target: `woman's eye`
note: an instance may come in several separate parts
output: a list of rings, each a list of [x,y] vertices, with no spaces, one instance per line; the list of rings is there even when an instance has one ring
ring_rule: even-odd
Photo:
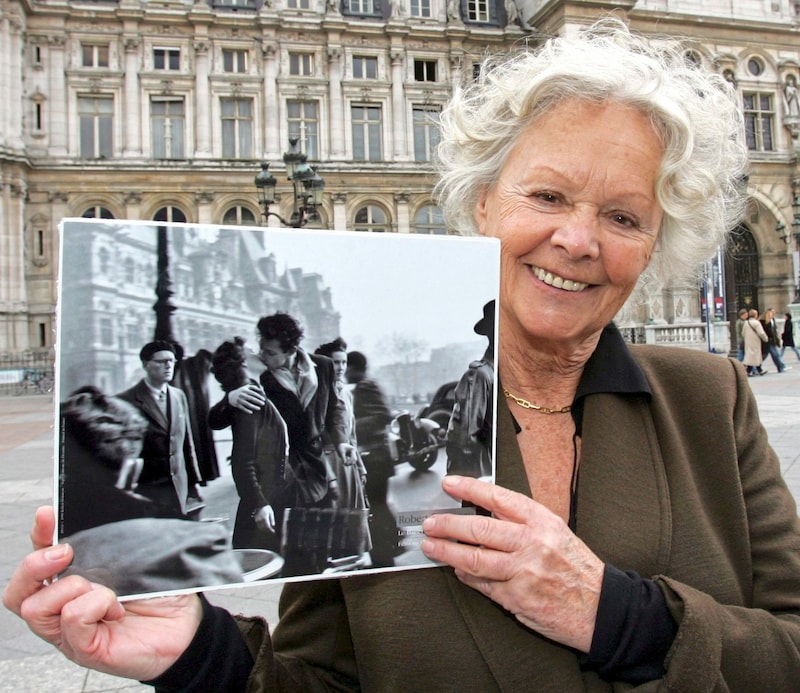
[[[611,214],[611,219],[617,224],[623,226],[631,228],[638,228],[639,224],[635,219],[627,215],[619,213]]]
[[[555,204],[560,200],[559,196],[553,193],[546,191],[539,191],[541,192],[534,193],[533,197],[544,202],[551,204]]]

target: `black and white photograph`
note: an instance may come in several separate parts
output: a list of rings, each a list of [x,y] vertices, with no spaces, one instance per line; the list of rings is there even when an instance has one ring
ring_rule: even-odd
[[[62,222],[55,394],[58,411],[56,463],[57,540],[70,542],[76,554],[70,570],[113,588],[123,598],[241,585],[266,580],[290,581],[363,572],[403,570],[435,565],[420,550],[422,520],[438,512],[476,513],[442,491],[441,480],[448,473],[494,480],[495,345],[500,243],[483,237],[430,236],[67,218]]]

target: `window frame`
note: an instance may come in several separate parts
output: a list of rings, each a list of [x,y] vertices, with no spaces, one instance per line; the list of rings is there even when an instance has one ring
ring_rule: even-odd
[[[78,141],[80,158],[92,160],[113,158],[114,152],[114,95],[96,94],[83,95],[79,94],[77,98],[77,108],[79,127],[79,134]],[[82,106],[89,103],[95,104],[92,111],[82,110]],[[108,111],[97,110],[100,104],[108,105]],[[91,133],[86,129],[91,121]],[[91,136],[91,143],[86,141],[86,136]],[[91,154],[87,153],[91,147]]]
[[[171,72],[180,71],[181,67],[181,52],[180,48],[174,47],[154,46],[152,50],[153,64],[153,69],[157,71],[162,71]],[[176,60],[173,67],[173,58]],[[160,61],[164,64],[159,65]]]
[[[378,79],[378,57],[374,55],[354,54],[351,59],[351,66],[353,79],[372,80]],[[374,67],[374,75],[370,76],[370,66]]]
[[[320,105],[318,101],[310,99],[286,99],[286,119],[289,138],[297,136],[300,150],[306,155],[309,160],[320,160]],[[296,115],[292,113],[296,106],[299,111]],[[308,108],[313,109],[313,113],[306,113]]]
[[[745,137],[748,150],[755,152],[776,152],[775,131],[776,114],[774,94],[770,92],[754,90],[742,90],[742,106],[745,129]],[[763,108],[763,99],[768,100],[767,108]],[[753,99],[751,106],[746,105],[749,97]]]
[[[150,100],[151,155],[152,159],[165,160],[179,160],[186,159],[186,114],[185,101],[183,97],[178,97],[158,95],[151,95]],[[155,126],[157,121],[163,121],[163,142],[157,146],[156,138],[159,128]],[[153,108],[155,104],[167,104],[164,114],[155,114]],[[180,113],[171,113],[168,104],[180,104]],[[180,133],[179,137],[172,136],[175,131]],[[180,125],[179,131],[175,127],[176,123]]]
[[[220,101],[220,120],[222,157],[228,159],[244,160],[252,159],[255,145],[254,139],[255,131],[255,105],[253,97],[237,96],[221,96]],[[226,148],[226,122],[233,123],[233,154]],[[243,152],[243,138],[246,134],[242,132],[242,125],[249,124],[246,135],[248,140],[246,144],[247,152]],[[232,115],[226,116],[224,112],[226,103],[233,103],[235,107]],[[240,112],[240,108],[243,104],[247,104],[249,108],[249,115],[243,116]]]
[[[110,47],[108,43],[96,43],[88,41],[86,42],[81,42],[81,65],[83,68],[96,69],[108,68],[110,65]],[[89,52],[89,59],[87,63],[87,49]]]
[[[249,53],[246,49],[228,48],[222,48],[222,71],[227,74],[247,74],[249,65]]]
[[[378,162],[383,161],[383,109],[381,104],[369,103],[351,103],[350,108],[352,143],[352,157],[354,161],[367,162]],[[356,109],[362,110],[367,117],[371,110],[377,112],[378,118],[374,120],[366,117],[356,118]],[[356,136],[360,131],[361,137]]]

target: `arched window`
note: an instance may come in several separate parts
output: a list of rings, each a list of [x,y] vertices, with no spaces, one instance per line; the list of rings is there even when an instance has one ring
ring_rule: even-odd
[[[100,206],[92,206],[94,207],[87,208],[81,215],[82,218],[90,218],[111,219],[115,218],[113,214],[107,208]]]
[[[153,221],[164,222],[173,222],[184,223],[188,220],[180,208],[171,206],[167,206],[159,209],[153,217]]]
[[[422,234],[445,235],[446,231],[442,212],[436,205],[425,205],[416,212],[414,223],[416,234]]]
[[[390,232],[385,213],[379,207],[372,205],[361,207],[356,213],[355,218],[354,230],[358,231],[373,232]]]
[[[223,219],[223,224],[238,225],[254,226],[258,225],[256,217],[252,211],[248,208],[240,205],[237,205],[228,209],[224,214]]]

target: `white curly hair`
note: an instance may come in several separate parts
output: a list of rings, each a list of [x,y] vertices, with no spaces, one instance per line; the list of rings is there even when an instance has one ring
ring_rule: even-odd
[[[745,201],[741,183],[745,181],[748,159],[742,115],[730,84],[721,76],[686,61],[677,39],[649,39],[633,34],[620,19],[606,17],[574,36],[552,38],[536,49],[524,48],[486,58],[475,81],[458,86],[441,117],[441,140],[436,154],[439,180],[434,191],[451,229],[464,236],[478,233],[473,213],[482,191],[492,186],[522,131],[562,100],[573,98],[624,104],[638,108],[648,117],[665,148],[654,192],[664,212],[654,258],[646,273],[649,278],[677,283],[695,278],[703,262],[710,258],[743,216]]]

